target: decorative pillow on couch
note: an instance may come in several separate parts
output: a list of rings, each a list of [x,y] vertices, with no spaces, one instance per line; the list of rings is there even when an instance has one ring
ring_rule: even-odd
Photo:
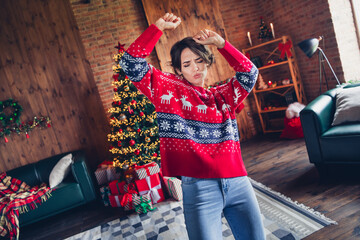
[[[353,88],[348,88],[338,89],[337,93],[336,94],[336,110],[335,112],[333,121],[332,126],[338,125],[347,122],[355,122],[359,121],[360,123],[360,87],[351,87]]]
[[[53,188],[60,184],[70,171],[70,167],[73,162],[72,158],[72,154],[70,153],[59,160],[52,170],[49,177],[49,182],[50,188]]]

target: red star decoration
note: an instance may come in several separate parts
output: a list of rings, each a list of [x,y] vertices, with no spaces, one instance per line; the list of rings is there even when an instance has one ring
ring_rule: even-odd
[[[125,47],[124,49],[125,44],[120,44],[120,43],[119,41],[117,46],[114,47],[117,48],[119,53],[125,51]]]

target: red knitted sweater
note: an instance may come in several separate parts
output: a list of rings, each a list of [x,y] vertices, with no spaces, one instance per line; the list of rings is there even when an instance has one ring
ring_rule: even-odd
[[[235,76],[226,84],[207,90],[193,85],[176,75],[169,73],[165,73],[148,64],[144,58],[150,54],[163,32],[152,24],[127,50],[120,61],[120,65],[135,86],[155,105],[159,127],[161,164],[164,176],[186,176],[198,178],[225,178],[243,176],[247,174],[241,155],[237,123],[235,116],[235,110],[250,92],[256,82],[258,71],[252,62],[248,59],[227,41],[222,49],[218,49],[236,72]]]

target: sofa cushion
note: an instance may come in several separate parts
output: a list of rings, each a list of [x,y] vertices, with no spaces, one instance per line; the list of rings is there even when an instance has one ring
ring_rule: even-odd
[[[68,174],[70,170],[70,167],[73,162],[72,158],[72,154],[70,153],[59,160],[52,170],[49,177],[49,184],[50,188],[53,188],[62,182],[63,180]]]
[[[337,126],[332,127],[322,134],[321,138],[327,138],[336,137],[349,136],[354,135],[359,137],[360,139],[360,123],[347,123],[349,124],[345,124]]]
[[[353,87],[351,88],[341,88],[337,89],[336,98],[336,110],[334,116],[333,123],[332,121],[332,126],[334,126],[348,122],[360,122],[360,87]]]
[[[21,226],[27,225],[31,223],[48,217],[59,213],[77,206],[81,205],[85,202],[84,197],[79,184],[72,182],[67,182],[65,181],[54,188],[53,192],[51,193],[52,197],[49,198],[46,202],[42,203],[41,207],[35,209],[25,213],[20,214],[19,218]]]
[[[328,163],[344,164],[356,162],[360,164],[360,152],[358,149],[360,145],[360,123],[358,124],[347,124],[333,127],[326,131],[319,139],[321,148],[321,152],[322,156],[326,161]]]

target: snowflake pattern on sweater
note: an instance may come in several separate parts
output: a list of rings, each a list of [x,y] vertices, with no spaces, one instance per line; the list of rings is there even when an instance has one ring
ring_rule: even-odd
[[[207,90],[193,85],[176,75],[162,72],[147,63],[144,58],[150,54],[162,33],[155,25],[151,25],[127,50],[121,59],[119,64],[136,87],[152,101],[156,108],[159,127],[160,145],[162,169],[165,176],[187,176],[201,178],[212,178],[244,176],[247,174],[241,157],[238,130],[235,114],[236,109],[251,91],[257,79],[258,71],[252,62],[226,41],[224,48],[218,49],[236,72],[235,76],[226,84]]]

